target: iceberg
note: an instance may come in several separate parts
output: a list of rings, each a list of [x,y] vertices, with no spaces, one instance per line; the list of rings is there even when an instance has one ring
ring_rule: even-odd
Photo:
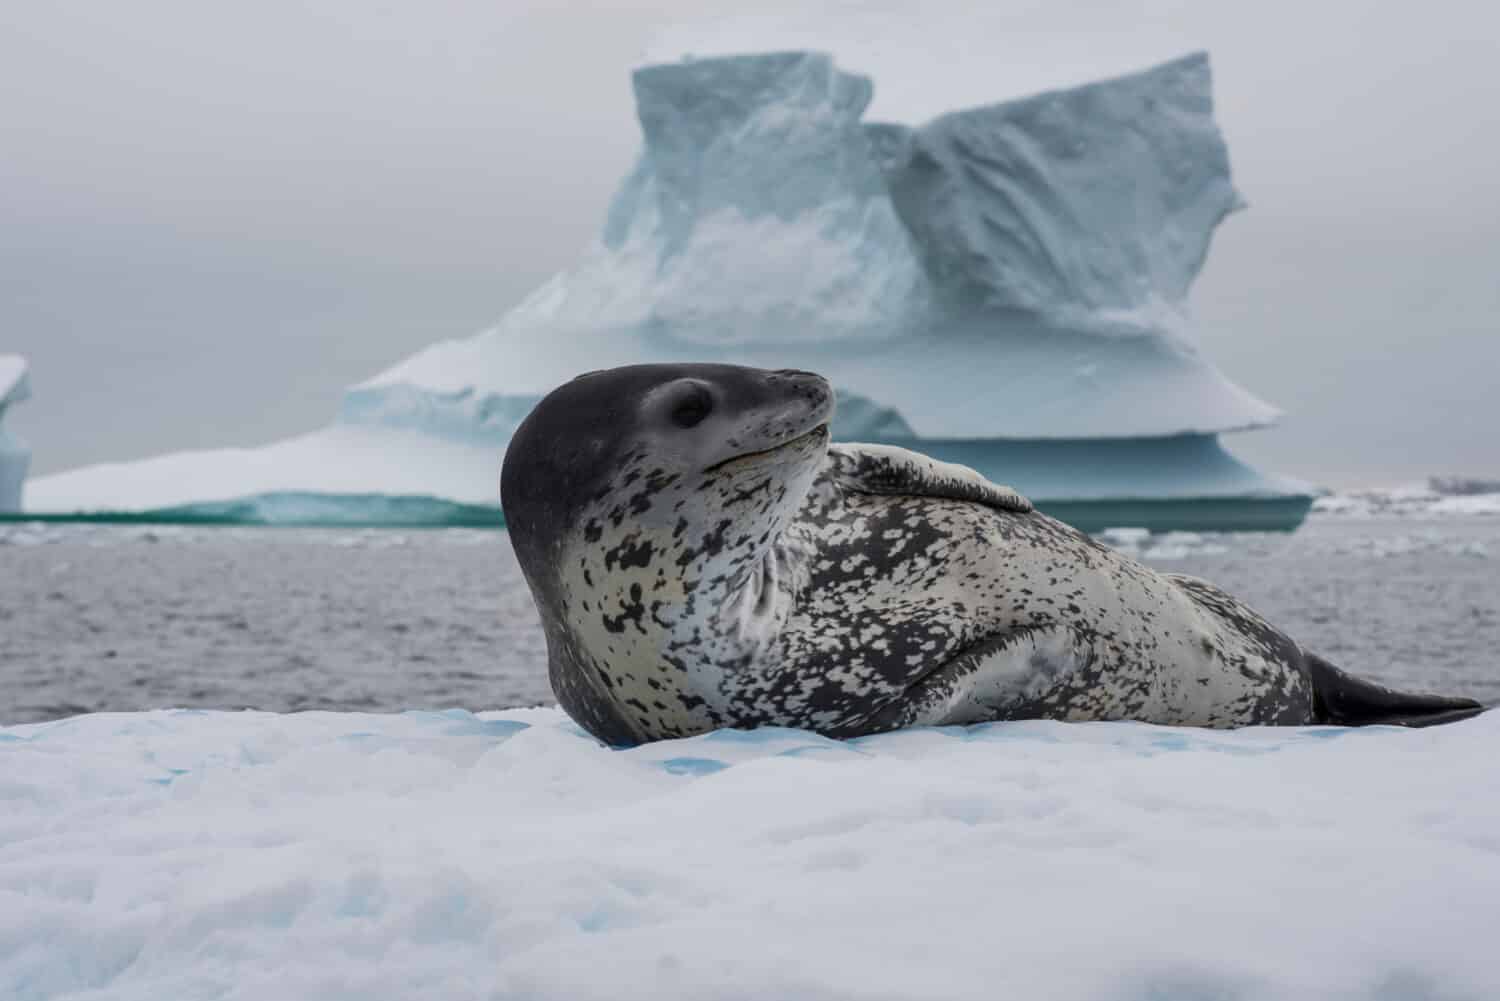
[[[575,266],[546,283],[485,331],[434,345],[347,390],[332,427],[260,449],[192,453],[75,471],[36,481],[29,496],[36,511],[189,511],[274,495],[398,495],[438,504],[495,505],[494,476],[510,434],[542,393],[583,371],[636,362],[713,361],[818,371],[842,390],[834,437],[898,443],[970,465],[1029,494],[1043,508],[1090,530],[1124,523],[1159,529],[1294,528],[1313,500],[1309,486],[1245,467],[1220,445],[1219,433],[1268,426],[1280,412],[1224,376],[1194,345],[1186,299],[1219,222],[1243,205],[1230,177],[1227,149],[1214,120],[1208,57],[1200,52],[1130,76],[947,114],[920,126],[863,121],[874,84],[818,52],[771,52],[645,66],[632,75],[643,150],[610,205],[600,236]]]
[[[10,406],[30,397],[29,370],[25,359],[14,355],[0,355],[0,513],[16,512],[21,509],[22,491],[30,462],[30,450],[21,440],[6,430],[3,419]]]
[[[393,998],[670,999],[1259,999],[1371,1001],[1500,997],[1493,947],[1500,885],[1500,798],[1488,794],[1500,745],[1500,712],[1429,730],[1267,727],[1214,732],[1123,723],[1022,722],[901,731],[842,743],[797,730],[726,731],[620,751],[601,746],[552,708],[495,712],[295,713],[173,711],[98,714],[0,729],[0,996],[19,999]]]

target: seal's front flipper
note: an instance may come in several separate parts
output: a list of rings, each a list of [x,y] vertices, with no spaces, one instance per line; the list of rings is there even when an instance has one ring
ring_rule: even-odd
[[[830,474],[839,485],[854,492],[885,495],[905,495],[969,501],[1012,513],[1026,513],[1033,510],[1031,502],[1014,489],[993,483],[969,467],[940,461],[919,453],[895,446],[859,443],[836,443],[829,447]]]
[[[1317,722],[1354,726],[1369,725],[1430,726],[1470,718],[1484,711],[1484,707],[1476,701],[1466,698],[1402,692],[1350,675],[1319,657],[1310,654],[1307,660],[1313,685]]]

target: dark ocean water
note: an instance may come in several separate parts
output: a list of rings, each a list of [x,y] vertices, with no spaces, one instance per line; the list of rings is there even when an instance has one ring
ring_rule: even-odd
[[[0,725],[89,712],[174,707],[392,711],[415,708],[489,709],[550,702],[544,644],[534,609],[503,532],[458,529],[415,531],[0,524]],[[1349,669],[1388,683],[1500,701],[1500,519],[1357,519],[1316,516],[1296,535],[1155,536],[1110,532],[1110,540],[1159,568],[1203,576],[1240,595],[1310,648]]]

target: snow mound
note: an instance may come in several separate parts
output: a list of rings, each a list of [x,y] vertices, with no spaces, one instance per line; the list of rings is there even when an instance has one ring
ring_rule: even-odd
[[[29,371],[25,359],[14,355],[0,355],[0,513],[19,511],[21,505],[22,491],[30,461],[30,450],[24,443],[4,428],[4,416],[9,406],[28,399],[30,395]]]
[[[83,995],[115,999],[390,998],[993,998],[1478,999],[1500,992],[1490,941],[1500,916],[1500,801],[1491,795],[1500,713],[1429,731],[1264,728],[1221,733],[1123,724],[1019,723],[897,733],[841,743],[792,730],[728,731],[619,752],[600,747],[554,709],[496,713],[274,714],[173,711],[87,716],[0,731],[0,995],[24,1001]]]

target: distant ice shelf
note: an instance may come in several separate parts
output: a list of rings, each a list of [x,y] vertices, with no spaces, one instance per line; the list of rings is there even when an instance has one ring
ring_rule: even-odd
[[[17,511],[21,509],[23,488],[30,461],[30,450],[22,441],[6,429],[4,421],[7,410],[13,405],[30,398],[29,368],[24,358],[14,355],[0,355],[0,514]]]
[[[582,371],[637,362],[712,361],[818,371],[842,389],[835,438],[897,442],[970,463],[1086,529],[1126,523],[1159,528],[1294,527],[1313,499],[1308,485],[1258,473],[1229,456],[1215,436],[1272,423],[1279,412],[1220,373],[1194,346],[1186,298],[1220,220],[1244,204],[1231,181],[1226,146],[1214,120],[1208,57],[1201,52],[1125,77],[947,114],[920,126],[862,121],[874,84],[819,53],[793,51],[672,62],[638,69],[632,78],[644,149],[610,205],[600,237],[579,259],[478,335],[435,344],[348,390],[333,426],[261,448],[194,452],[79,470],[36,480],[27,495],[31,511],[208,517],[234,510],[254,520],[389,517],[394,496],[411,512],[496,504],[495,475],[509,435],[541,395]]]
[[[324,429],[262,447],[176,453],[134,462],[98,465],[35,480],[29,489],[27,512],[74,520],[210,523],[387,525],[499,524],[498,473],[503,444],[435,435],[409,429],[340,422]]]

